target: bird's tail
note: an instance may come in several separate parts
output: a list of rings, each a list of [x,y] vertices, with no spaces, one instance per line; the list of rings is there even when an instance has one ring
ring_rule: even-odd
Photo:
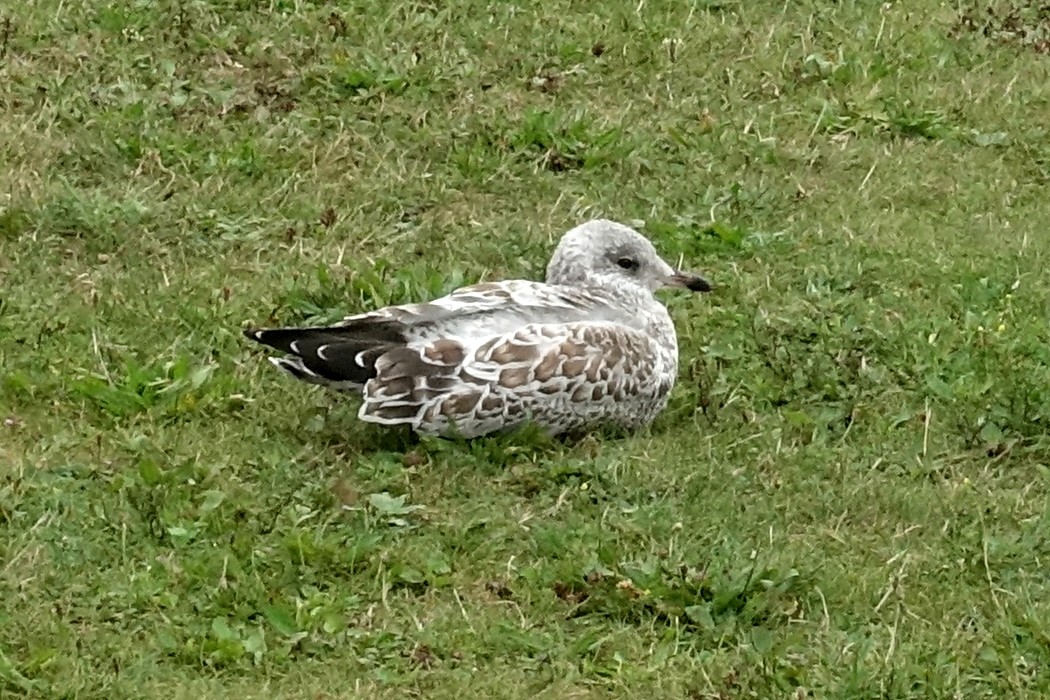
[[[285,357],[269,357],[272,364],[299,380],[337,390],[359,392],[368,380],[376,376],[376,362],[385,352],[404,344],[404,339],[391,333],[390,329],[377,333],[349,326],[305,328],[250,329],[244,331],[245,336],[254,341],[287,353]]]

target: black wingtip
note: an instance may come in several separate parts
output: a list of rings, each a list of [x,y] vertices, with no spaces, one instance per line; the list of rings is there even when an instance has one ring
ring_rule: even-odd
[[[242,330],[245,337],[257,343],[288,353],[299,355],[300,353],[297,344],[305,339],[314,339],[323,335],[325,329],[305,328],[276,328],[262,329],[251,328]]]

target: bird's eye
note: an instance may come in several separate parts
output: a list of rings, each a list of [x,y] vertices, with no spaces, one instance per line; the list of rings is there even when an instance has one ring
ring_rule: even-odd
[[[617,260],[617,265],[622,268],[626,270],[633,270],[638,267],[638,263],[634,259],[627,257],[622,257]]]

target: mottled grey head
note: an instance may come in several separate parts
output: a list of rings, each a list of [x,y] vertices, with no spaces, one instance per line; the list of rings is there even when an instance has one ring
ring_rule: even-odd
[[[564,234],[547,267],[546,278],[547,283],[575,286],[625,286],[640,287],[652,292],[664,287],[679,287],[698,292],[711,291],[709,283],[700,276],[674,269],[660,258],[650,241],[632,228],[612,221],[599,219],[583,223]]]

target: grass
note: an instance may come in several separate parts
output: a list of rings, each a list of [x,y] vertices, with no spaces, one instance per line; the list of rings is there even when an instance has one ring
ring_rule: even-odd
[[[1043,698],[1050,695],[1050,331],[1050,197],[1048,15],[1022,3],[641,1],[584,9],[576,3],[226,1],[75,3],[41,0],[9,6],[0,18],[0,602],[0,696],[44,698],[629,697],[708,698]],[[682,371],[669,408],[649,431],[561,444],[526,434],[471,443],[422,441],[357,423],[354,405],[281,378],[239,334],[243,323],[307,323],[395,302],[430,298],[477,279],[540,275],[559,232],[597,215],[639,223],[668,257],[707,273],[719,290],[702,298],[667,296],[680,336]]]

